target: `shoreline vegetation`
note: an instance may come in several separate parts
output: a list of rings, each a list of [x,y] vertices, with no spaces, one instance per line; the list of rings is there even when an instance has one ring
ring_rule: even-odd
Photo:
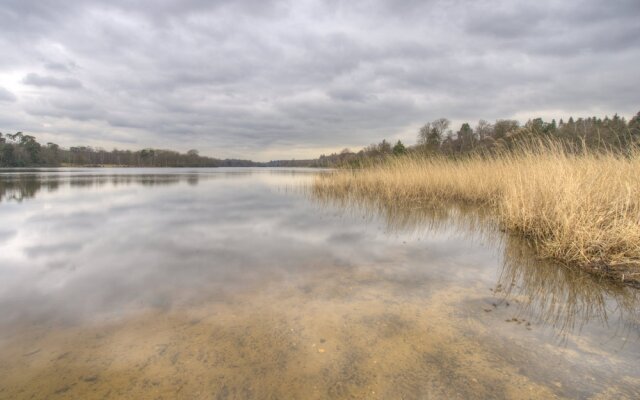
[[[516,128],[500,139],[500,143],[480,150],[452,153],[451,148],[465,138],[460,134],[448,144],[436,139],[448,128],[448,120],[439,120],[424,126],[419,135],[419,142],[409,153],[349,164],[344,168],[316,177],[311,190],[317,197],[385,209],[439,207],[458,204],[470,205],[489,210],[504,232],[522,237],[530,243],[539,257],[586,270],[603,277],[640,289],[640,112],[629,124],[622,120],[620,132],[602,131],[593,133],[600,137],[596,140],[585,135],[570,137],[552,134],[531,123]],[[472,130],[472,140],[480,141]],[[434,139],[431,143],[424,131]]]

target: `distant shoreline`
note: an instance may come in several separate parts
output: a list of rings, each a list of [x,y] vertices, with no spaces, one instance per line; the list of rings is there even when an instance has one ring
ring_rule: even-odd
[[[275,165],[257,165],[235,166],[133,166],[121,165],[99,164],[89,164],[87,165],[39,165],[15,167],[0,167],[0,171],[5,170],[18,170],[41,169],[55,169],[62,168],[75,169],[90,168],[99,169],[103,168],[124,169],[138,169],[147,168],[170,169],[206,169],[229,168],[278,168],[287,169],[296,168],[319,169],[317,170],[326,169],[326,167],[314,166],[297,166]]]

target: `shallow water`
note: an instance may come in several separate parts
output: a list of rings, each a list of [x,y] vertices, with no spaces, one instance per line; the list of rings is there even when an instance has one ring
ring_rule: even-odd
[[[0,172],[0,399],[115,399],[352,398],[411,399],[559,398],[630,399],[640,398],[640,324],[637,292],[597,280],[580,272],[536,260],[524,243],[497,230],[481,212],[450,207],[434,210],[376,210],[315,198],[302,189],[318,171],[253,169],[78,169]]]

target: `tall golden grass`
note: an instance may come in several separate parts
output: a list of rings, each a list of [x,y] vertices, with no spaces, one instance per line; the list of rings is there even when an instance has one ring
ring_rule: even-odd
[[[416,207],[463,202],[490,208],[501,225],[508,231],[519,233],[532,241],[541,256],[567,263],[612,273],[623,280],[640,281],[640,152],[636,149],[624,155],[612,152],[568,151],[563,144],[556,142],[541,142],[535,145],[524,146],[517,150],[490,155],[474,155],[460,159],[442,157],[408,156],[391,158],[380,164],[359,170],[340,170],[317,177],[312,189],[316,195],[360,201],[366,199],[386,206],[401,207]]]

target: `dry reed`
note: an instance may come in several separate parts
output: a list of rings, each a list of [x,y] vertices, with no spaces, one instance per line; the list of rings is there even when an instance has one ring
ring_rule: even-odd
[[[395,207],[415,207],[456,202],[472,203],[491,208],[500,224],[509,231],[518,233],[532,241],[541,256],[599,271],[632,282],[640,282],[640,152],[636,150],[624,155],[609,152],[569,151],[560,143],[540,143],[514,151],[488,156],[477,155],[455,160],[444,157],[407,156],[389,159],[384,163],[359,170],[340,170],[319,176],[314,182],[313,189],[315,195],[359,201],[363,199]]]

